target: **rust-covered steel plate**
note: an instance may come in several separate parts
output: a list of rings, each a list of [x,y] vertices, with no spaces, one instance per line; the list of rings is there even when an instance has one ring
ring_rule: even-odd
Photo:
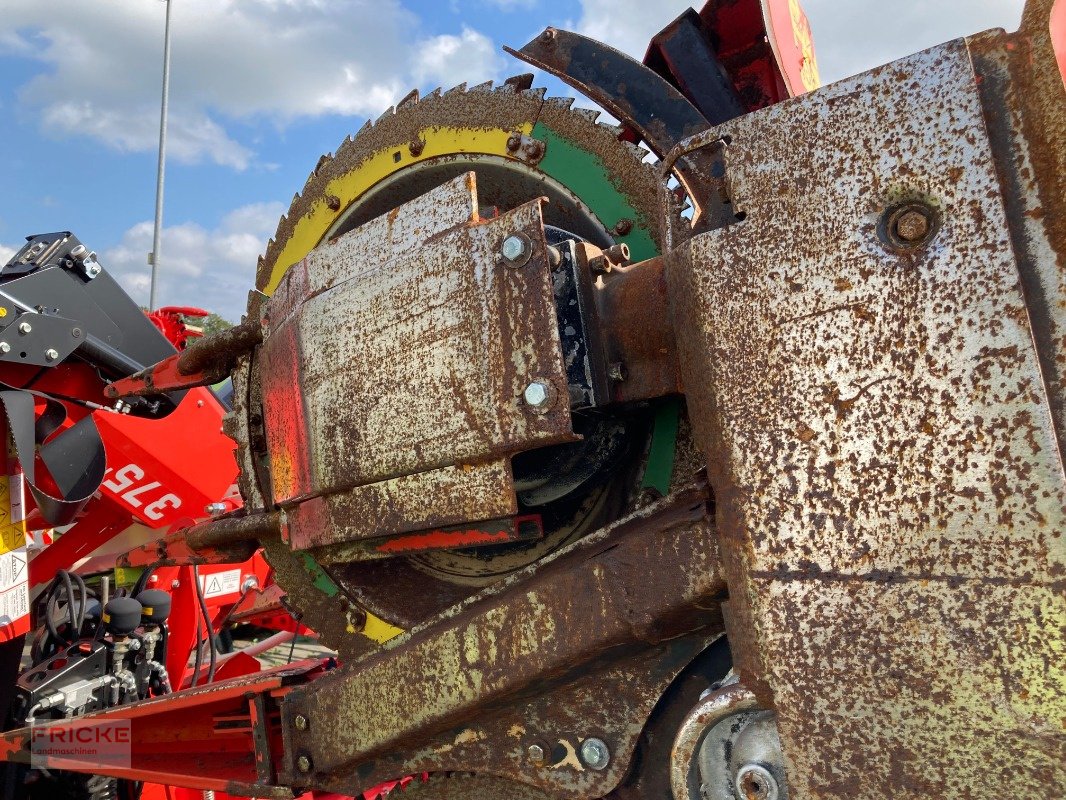
[[[989,128],[1019,96],[985,95],[971,48],[1011,50],[1029,41],[990,33],[979,42],[959,40],[721,126],[720,137],[739,223],[692,238],[669,255],[668,264],[689,412],[709,458],[730,593],[727,628],[743,682],[777,712],[791,798],[1005,797],[1066,795],[1066,490],[1051,404],[1036,344],[1047,318],[1025,287],[1024,269],[1011,239],[1035,218],[1009,212],[997,165],[1011,160],[1010,139]],[[1063,276],[1062,241],[1042,251],[1043,268]],[[1040,180],[1039,168],[1020,173],[1031,186]]]
[[[474,173],[468,173],[320,247],[288,271],[274,296],[263,306],[264,339],[259,356],[266,440],[274,500],[287,508],[313,497],[347,493],[301,527],[301,510],[294,511],[293,546],[300,548],[412,530],[463,520],[492,519],[516,512],[508,459],[515,452],[573,439],[551,279],[538,199],[490,220],[479,218]],[[528,260],[516,267],[501,256],[504,239],[517,234],[529,244]],[[535,408],[524,400],[524,389],[535,380],[548,387],[549,403]]]

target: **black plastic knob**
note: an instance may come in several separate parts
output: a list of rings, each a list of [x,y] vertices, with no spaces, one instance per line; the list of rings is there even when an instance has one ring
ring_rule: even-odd
[[[135,631],[140,623],[142,612],[142,604],[132,597],[118,597],[110,600],[104,608],[103,620],[109,632],[113,634],[126,635]]]
[[[146,621],[156,624],[160,624],[166,621],[171,611],[172,603],[171,595],[163,590],[155,589],[148,589],[140,593],[136,599],[142,605],[142,616]]]

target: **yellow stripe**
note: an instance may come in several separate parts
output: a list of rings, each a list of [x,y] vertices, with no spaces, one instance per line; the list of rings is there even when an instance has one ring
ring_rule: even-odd
[[[506,157],[512,157],[506,146],[512,130],[439,127],[434,127],[421,130],[420,137],[426,144],[418,156],[412,155],[406,144],[383,149],[374,153],[349,172],[331,181],[320,198],[316,200],[310,212],[295,222],[292,233],[274,265],[270,279],[263,291],[268,295],[272,295],[288,268],[302,259],[319,243],[338,218],[349,206],[377,183],[404,168],[418,162],[442,156],[463,153],[481,153]],[[339,210],[333,211],[326,203],[326,196],[337,196],[340,200]],[[525,123],[516,130],[526,135],[532,131],[532,123]]]

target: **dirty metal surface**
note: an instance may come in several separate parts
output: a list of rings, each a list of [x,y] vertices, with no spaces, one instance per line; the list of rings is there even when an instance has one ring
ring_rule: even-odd
[[[389,644],[382,651],[350,664],[310,691],[294,690],[282,703],[288,761],[283,779],[296,785],[323,787],[353,786],[369,761],[395,751],[416,747],[462,723],[477,720],[516,701],[574,681],[595,670],[590,663],[608,664],[684,634],[714,626],[721,592],[714,533],[705,514],[706,490],[695,488],[669,497],[585,538],[557,554],[498,583]],[[292,760],[306,754],[314,765],[310,774],[299,774]],[[292,726],[297,713],[311,720],[305,732]]]
[[[966,41],[955,41],[722,126],[727,172],[743,222],[692,238],[670,256],[671,290],[690,414],[707,454],[730,593],[726,622],[741,678],[778,717],[791,798],[848,798],[1058,796],[1066,794],[1066,496],[1060,452],[1034,337],[1044,323],[1028,302],[1008,213],[982,100]],[[888,244],[879,227],[887,210],[907,201],[929,206],[933,238],[910,248]],[[1062,263],[1044,249],[1040,269],[1061,279]]]
[[[675,333],[671,321],[664,261],[660,257],[637,264],[614,268],[602,278],[596,292],[596,302],[607,363],[621,366],[611,387],[612,401],[619,402],[655,398],[681,392]]]
[[[467,522],[515,515],[518,509],[509,459],[470,465],[452,466],[355,487],[349,490],[310,499],[294,506],[288,516],[290,543],[293,549],[300,550],[356,540],[363,540]]]
[[[357,782],[347,782],[343,791],[354,792],[401,774],[446,771],[506,777],[558,796],[601,797],[613,790],[631,769],[644,767],[633,762],[634,750],[652,710],[676,676],[722,632],[720,618],[704,632],[676,640],[627,659],[590,670],[573,683],[528,699],[521,699],[468,724],[453,727],[423,746],[409,752],[392,752],[376,761],[360,767]],[[611,757],[605,769],[592,769],[580,759],[580,744],[589,737],[600,738],[607,746]],[[530,759],[529,748],[538,745],[546,756],[539,764]]]
[[[283,505],[317,495],[448,468],[453,470],[449,493],[475,496],[484,488],[481,473],[463,466],[494,461],[518,451],[573,439],[550,277],[538,200],[488,221],[480,221],[473,173],[469,173],[319,248],[288,272],[262,313],[267,330],[260,353],[265,425],[275,500]],[[529,261],[517,268],[506,265],[499,253],[504,238],[519,231],[533,245]],[[523,389],[534,379],[555,386],[555,400],[545,409],[534,409],[523,402]],[[430,494],[440,477],[429,476],[419,488],[405,487],[429,509],[438,499]],[[498,490],[486,498],[489,508],[472,510],[474,520],[502,516]],[[351,528],[334,532],[334,540],[381,534],[353,523]],[[380,494],[365,500],[364,511],[380,499]]]

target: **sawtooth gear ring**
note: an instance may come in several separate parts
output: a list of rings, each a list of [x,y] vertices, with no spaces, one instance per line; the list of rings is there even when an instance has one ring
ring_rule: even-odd
[[[344,142],[333,156],[322,156],[282,220],[257,265],[256,288],[271,295],[287,269],[324,241],[400,204],[424,191],[412,177],[421,173],[509,168],[522,176],[527,192],[532,175],[537,191],[554,200],[546,205],[546,222],[553,222],[551,214],[571,214],[570,218],[553,220],[603,244],[626,242],[637,261],[657,254],[661,241],[656,211],[660,179],[654,167],[643,160],[648,151],[618,139],[620,128],[597,123],[598,111],[572,107],[572,98],[547,98],[543,89],[520,89],[511,81],[493,89],[491,82],[467,89],[464,84],[446,92],[435,91],[420,99],[416,91]],[[292,551],[285,542],[263,541],[265,553],[301,622],[313,630],[346,661],[403,632],[367,610],[358,598],[349,597],[312,557]],[[376,192],[387,198],[377,212],[361,207]]]

